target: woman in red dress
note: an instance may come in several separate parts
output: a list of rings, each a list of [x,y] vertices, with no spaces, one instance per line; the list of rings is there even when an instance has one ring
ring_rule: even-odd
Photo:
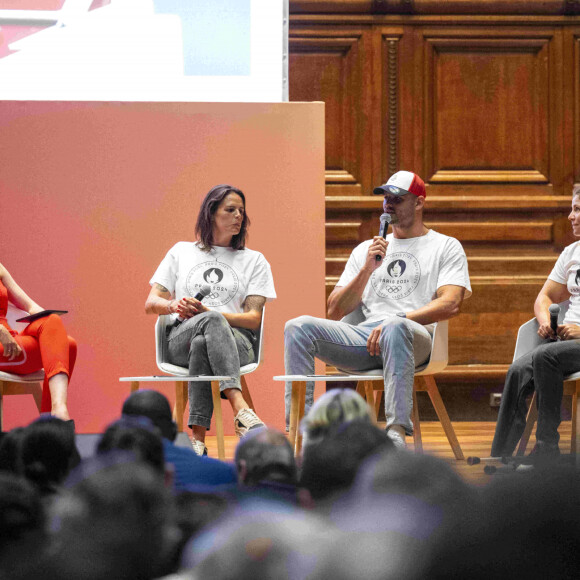
[[[35,320],[19,333],[9,327],[6,317],[9,302],[32,315],[45,310],[32,300],[18,285],[4,266],[0,265],[0,371],[18,374],[27,374],[44,368],[45,374],[41,412],[48,412],[64,421],[70,419],[67,407],[67,395],[69,380],[75,364],[77,348],[75,340],[68,336],[60,317],[54,314]]]

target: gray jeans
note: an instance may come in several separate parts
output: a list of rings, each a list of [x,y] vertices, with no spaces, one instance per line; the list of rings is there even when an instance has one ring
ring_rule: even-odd
[[[254,351],[255,335],[249,329],[232,328],[222,314],[213,310],[196,315],[170,330],[168,337],[168,347],[169,363],[188,368],[190,375],[218,375],[234,377],[230,380],[220,381],[220,392],[232,388],[241,389],[240,380],[240,367],[253,362],[255,357]],[[213,410],[213,403],[210,380],[206,382],[190,382],[188,387],[189,403],[189,426],[198,425],[209,429]]]
[[[409,436],[414,432],[411,419],[413,387],[415,368],[428,361],[431,349],[431,336],[425,326],[401,317],[390,317],[382,321],[354,325],[344,322],[302,316],[287,322],[285,329],[285,373],[291,375],[305,375],[314,374],[314,357],[348,372],[382,369],[385,387],[385,412],[387,427],[394,424],[403,426]],[[381,356],[372,356],[367,352],[366,344],[371,331],[382,323],[380,342]],[[292,384],[286,383],[285,398],[286,424],[289,420]],[[306,413],[313,403],[314,382],[308,382],[306,388]]]

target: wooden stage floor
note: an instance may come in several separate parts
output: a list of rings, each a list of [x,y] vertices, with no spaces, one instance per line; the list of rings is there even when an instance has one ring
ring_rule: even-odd
[[[421,426],[424,452],[444,459],[449,462],[466,481],[475,485],[484,485],[489,482],[492,477],[484,473],[484,464],[469,466],[466,461],[459,461],[455,459],[440,423],[436,422],[422,422]],[[454,422],[453,425],[458,439],[466,458],[471,456],[488,457],[495,428],[495,422]],[[571,433],[571,421],[563,421],[559,430],[561,436],[560,447],[562,453],[569,453]],[[237,436],[226,436],[225,441],[226,460],[232,460],[237,442]],[[215,436],[206,438],[209,455],[217,458],[217,444]],[[527,454],[532,449],[535,442],[535,433],[533,433],[527,448]],[[407,438],[408,448],[413,449],[412,438]]]

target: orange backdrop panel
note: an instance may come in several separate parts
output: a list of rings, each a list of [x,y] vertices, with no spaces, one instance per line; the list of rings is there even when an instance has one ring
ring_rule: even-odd
[[[287,103],[267,104],[27,102],[0,102],[0,260],[30,296],[44,307],[70,310],[64,317],[67,329],[79,342],[78,362],[69,392],[69,407],[79,432],[98,432],[119,415],[122,402],[129,393],[129,384],[117,381],[122,376],[158,374],[154,351],[154,316],[145,316],[144,305],[151,276],[169,248],[178,241],[191,239],[201,199],[214,184],[229,183],[244,190],[251,222],[248,247],[263,252],[272,267],[278,298],[267,306],[264,366],[247,378],[259,415],[271,425],[283,428],[283,384],[271,381],[273,375],[283,373],[283,331],[285,320],[301,314],[324,315],[324,105],[320,103]],[[30,397],[7,397],[4,406],[5,429],[28,423],[37,415]],[[173,384],[144,384],[166,393],[173,403]],[[224,406],[227,433],[233,433],[230,410]]]

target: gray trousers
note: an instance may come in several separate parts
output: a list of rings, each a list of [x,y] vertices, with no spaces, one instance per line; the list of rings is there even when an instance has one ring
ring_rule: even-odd
[[[561,407],[564,376],[580,371],[580,339],[569,341],[547,342],[513,362],[507,374],[491,451],[492,457],[511,456],[524,431],[527,414],[526,397],[536,391],[537,395],[538,415],[536,431],[536,441],[551,447],[557,447],[559,440],[558,428],[561,421]]]
[[[240,380],[240,367],[252,363],[255,358],[254,350],[255,336],[251,330],[240,328],[232,328],[221,313],[214,311],[208,311],[188,319],[178,326],[171,329],[168,336],[168,348],[169,362],[178,366],[188,367],[190,375],[214,375],[231,376],[232,380],[220,381],[220,392],[232,388],[241,389]],[[209,429],[213,410],[213,402],[210,381],[205,382],[190,382],[188,386],[189,404],[188,426],[198,425]]]
[[[426,328],[422,325],[401,317],[390,317],[382,321],[354,325],[344,322],[302,316],[287,322],[285,329],[285,372],[289,375],[314,375],[315,357],[342,370],[349,371],[362,371],[382,368],[385,388],[385,414],[388,427],[394,424],[403,426],[409,436],[414,432],[411,419],[413,387],[415,368],[428,361],[431,349],[431,336]],[[371,356],[366,349],[366,344],[371,331],[381,324],[383,325],[379,341],[381,356]],[[289,419],[292,385],[286,382],[285,391],[286,422],[288,426]],[[314,382],[306,382],[306,413],[313,403]]]

